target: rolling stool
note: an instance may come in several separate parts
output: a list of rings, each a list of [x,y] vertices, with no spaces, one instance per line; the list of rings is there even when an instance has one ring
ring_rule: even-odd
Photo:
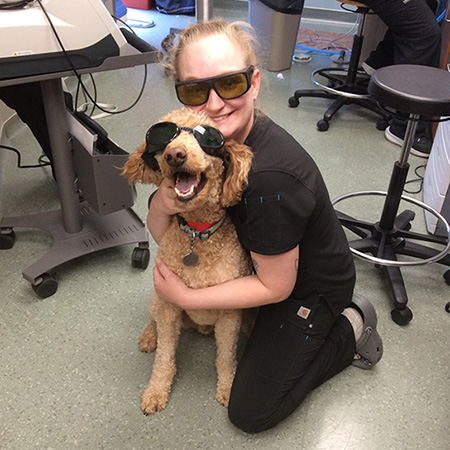
[[[300,97],[317,97],[321,98],[334,99],[334,101],[326,111],[322,119],[317,122],[317,127],[319,131],[327,131],[329,127],[329,123],[338,110],[345,105],[356,104],[380,115],[382,117],[377,122],[377,129],[384,130],[388,125],[391,117],[374,102],[367,93],[367,85],[370,78],[367,74],[358,73],[358,66],[362,48],[364,27],[366,16],[369,12],[370,8],[361,3],[350,0],[339,0],[343,9],[358,13],[358,28],[353,37],[352,51],[348,69],[332,67],[316,69],[311,75],[311,81],[322,89],[300,90],[295,91],[294,96],[289,98],[289,107],[298,107]],[[327,80],[328,84],[326,86],[315,78],[321,76]],[[357,10],[352,10],[344,7],[343,5],[349,5],[356,6]]]
[[[341,224],[360,238],[349,242],[352,252],[382,268],[387,276],[394,298],[394,308],[391,313],[392,320],[401,326],[409,323],[413,316],[407,305],[408,300],[405,286],[400,270],[401,266],[423,265],[435,262],[450,266],[450,227],[447,221],[438,211],[415,199],[402,195],[409,167],[408,159],[418,120],[431,120],[437,116],[450,116],[450,73],[444,70],[426,66],[406,65],[395,65],[379,69],[372,75],[368,89],[373,98],[386,107],[406,114],[409,118],[400,158],[395,162],[387,192],[373,191],[361,191],[344,195],[333,200],[333,205],[347,198],[368,195],[377,195],[386,196],[380,221],[373,223],[358,220],[337,211]],[[398,214],[400,200],[405,200],[433,214],[445,225],[448,238],[410,231],[415,213],[409,209]],[[417,241],[444,245],[443,251],[417,243]],[[418,259],[411,261],[397,261],[397,254],[410,256]],[[450,268],[444,275],[446,282],[450,285]]]

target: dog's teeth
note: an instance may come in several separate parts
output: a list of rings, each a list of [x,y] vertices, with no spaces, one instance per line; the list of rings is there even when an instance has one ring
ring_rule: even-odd
[[[191,196],[194,192],[194,186],[192,185],[189,190],[188,192],[184,192],[184,193],[180,191],[179,190],[175,185],[175,187],[174,189],[178,196],[181,197],[186,197]]]

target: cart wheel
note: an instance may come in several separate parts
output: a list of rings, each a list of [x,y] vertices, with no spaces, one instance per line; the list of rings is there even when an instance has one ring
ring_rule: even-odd
[[[43,273],[41,276],[41,281],[37,284],[32,286],[33,290],[36,292],[39,297],[43,299],[52,296],[57,290],[58,284],[55,278],[51,275],[47,273]]]
[[[137,247],[133,249],[132,256],[132,267],[140,268],[145,269],[148,267],[150,256],[150,249],[146,248]]]
[[[329,128],[329,122],[325,120],[322,119],[317,122],[317,127],[319,131],[327,131]]]
[[[10,249],[14,246],[16,234],[15,233],[12,229],[5,229],[7,228],[0,230],[0,249]]]
[[[295,108],[293,107],[298,107],[299,103],[299,99],[294,96],[292,97],[290,97],[288,101],[289,106]]]
[[[393,309],[391,312],[391,317],[393,321],[397,324],[402,326],[406,325],[412,320],[413,316],[412,311],[407,307],[406,307],[402,309]]]

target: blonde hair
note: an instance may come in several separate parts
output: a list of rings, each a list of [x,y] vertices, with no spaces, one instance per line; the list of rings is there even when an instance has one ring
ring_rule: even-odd
[[[260,66],[258,54],[260,53],[260,47],[255,35],[254,29],[247,22],[235,22],[231,23],[220,19],[204,22],[199,22],[189,26],[180,32],[177,44],[170,51],[165,62],[165,67],[166,75],[175,80],[179,80],[179,62],[181,54],[185,48],[201,39],[217,35],[225,35],[242,50],[247,66],[252,65],[256,67]]]

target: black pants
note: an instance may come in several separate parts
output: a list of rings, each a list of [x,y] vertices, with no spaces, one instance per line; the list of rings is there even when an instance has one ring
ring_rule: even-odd
[[[238,366],[231,393],[229,408],[229,418],[234,425],[249,433],[256,433],[273,427],[292,413],[304,400],[312,390],[351,364],[355,351],[355,340],[353,330],[348,320],[342,314],[336,318],[326,303],[320,296],[315,295],[308,299],[300,301],[289,299],[277,304],[260,307],[256,323]],[[304,318],[297,313],[302,306],[310,310],[308,317]]]
[[[7,106],[16,111],[21,120],[28,126],[37,140],[46,156],[47,156],[52,164],[53,160],[44,105],[41,87],[39,82],[33,82],[24,84],[2,87],[0,87],[0,98]],[[64,92],[66,106],[72,110],[72,98],[71,94]]]
[[[414,64],[438,67],[440,52],[441,31],[435,17],[434,12],[425,0],[364,0],[364,4],[370,7],[388,27],[387,33],[376,49],[368,56],[367,64],[376,69],[389,65],[400,64]]]
[[[441,31],[435,17],[434,10],[436,6],[436,1],[414,0],[363,0],[363,3],[370,7],[389,28],[384,38],[370,55],[365,62],[371,67],[375,69],[391,65],[404,64],[424,65],[435,67],[439,66],[441,38]],[[394,118],[390,129],[397,135],[403,137],[406,130],[407,121],[402,119]],[[416,132],[416,136],[425,135],[427,126],[419,122]]]

